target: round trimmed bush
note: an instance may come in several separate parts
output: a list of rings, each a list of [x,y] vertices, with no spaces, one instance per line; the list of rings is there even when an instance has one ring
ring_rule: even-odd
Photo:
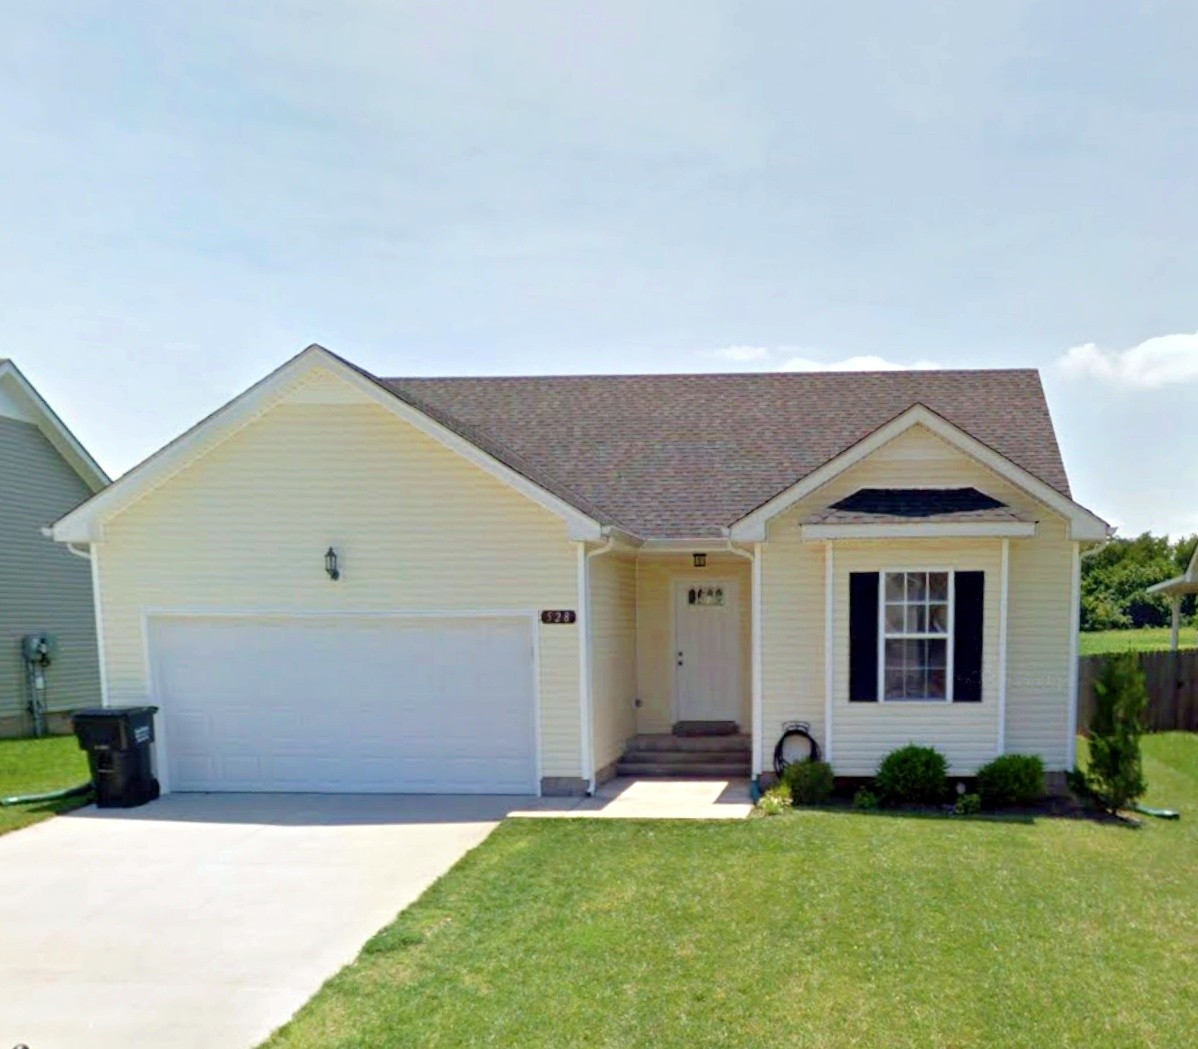
[[[1045,790],[1045,773],[1042,759],[1035,755],[1008,754],[998,757],[981,768],[977,774],[977,789],[984,804],[989,807],[1016,806],[1030,806],[1043,797]]]
[[[804,761],[788,765],[783,772],[783,781],[790,789],[794,805],[809,805],[822,804],[830,798],[834,785],[834,776],[832,768],[828,763],[820,761]]]
[[[878,809],[880,804],[879,799],[873,792],[863,787],[858,790],[854,796],[852,802],[854,808],[861,811],[872,811]]]
[[[883,799],[891,803],[922,804],[933,804],[941,802],[947,794],[947,761],[935,748],[911,744],[890,752],[880,763],[875,780],[875,787]]]

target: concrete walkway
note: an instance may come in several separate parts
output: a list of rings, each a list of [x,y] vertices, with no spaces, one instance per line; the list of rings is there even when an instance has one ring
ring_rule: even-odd
[[[171,795],[143,808],[125,811],[87,809],[0,837],[0,1048],[24,1042],[32,1049],[83,1049],[105,1045],[152,1049],[238,1049],[255,1045],[289,1017],[373,935],[491,830],[510,811],[543,803],[522,798],[283,795]]]
[[[601,786],[592,797],[572,801],[544,799],[532,811],[513,810],[510,816],[553,817],[579,817],[627,819],[744,819],[752,809],[749,780],[689,779],[669,779],[618,777]]]

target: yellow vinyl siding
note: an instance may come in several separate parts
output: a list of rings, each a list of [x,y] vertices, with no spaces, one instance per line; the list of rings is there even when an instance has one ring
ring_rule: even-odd
[[[870,775],[884,752],[913,740],[937,746],[951,759],[954,773],[967,774],[996,754],[998,742],[998,634],[1001,592],[1001,539],[835,541],[833,763],[839,775]],[[1036,538],[1011,540],[1008,653],[1008,691],[1005,751],[1041,753],[1049,769],[1064,768],[1067,742],[1071,553],[1063,520],[1026,493],[922,427],[914,427],[770,521],[762,553],[762,750],[766,767],[784,721],[809,720],[818,739],[825,744],[825,543],[801,541],[802,519],[863,487],[975,487],[1034,516],[1038,523]],[[907,566],[986,571],[983,702],[979,704],[849,704],[848,699],[848,574],[852,571],[879,571]]]
[[[693,568],[691,554],[642,554],[637,565],[637,690],[641,705],[637,720],[638,730],[643,733],[669,732],[674,722],[675,660],[674,622],[675,618],[674,595],[676,581],[733,578],[739,581],[741,651],[740,728],[748,732],[751,722],[751,603],[752,599],[751,566],[746,559],[733,555],[708,552],[706,568]]]
[[[1007,752],[1040,754],[1049,770],[1069,769],[1073,766],[1074,741],[1069,737],[1068,726],[1071,691],[1071,618],[1072,546],[1062,521],[1044,520],[1035,540],[1011,542],[1011,571],[1006,748]]]
[[[106,675],[111,704],[150,700],[142,612],[148,609],[271,611],[537,611],[544,608],[577,608],[577,552],[560,520],[324,371],[316,374],[273,407],[106,523],[99,555]],[[541,775],[580,776],[579,633],[577,626],[538,626]],[[323,553],[331,543],[339,552],[344,577],[335,584],[324,575]]]
[[[1031,496],[976,460],[968,456],[923,426],[914,426],[833,479],[779,517],[794,515],[796,520],[834,503],[861,488],[945,488],[974,487],[1017,509],[1038,513],[1044,508]]]
[[[834,649],[835,682],[833,710],[833,764],[839,774],[849,776],[873,774],[881,757],[893,749],[911,742],[934,746],[947,756],[952,774],[969,774],[998,754],[998,705],[1001,578],[1001,539],[959,541],[931,540],[837,543],[835,548]],[[983,663],[983,697],[980,703],[914,702],[849,703],[849,574],[855,572],[935,568],[985,572]]]
[[[773,749],[787,721],[806,721],[812,725],[812,733],[822,746],[825,736],[825,686],[824,549],[821,543],[802,543],[797,526],[772,528],[769,541],[761,545],[762,628],[761,633],[762,751],[767,771],[771,766]]]
[[[636,563],[634,558],[610,552],[590,558],[590,618],[592,634],[592,703],[594,719],[595,770],[602,770],[620,757],[627,742],[636,732]]]

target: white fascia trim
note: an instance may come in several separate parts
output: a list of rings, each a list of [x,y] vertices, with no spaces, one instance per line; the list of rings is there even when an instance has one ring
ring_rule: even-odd
[[[647,539],[639,541],[640,548],[648,552],[676,552],[680,553],[701,552],[708,552],[730,548],[730,542],[728,538],[719,536],[690,539],[683,538],[673,539],[669,538]]]
[[[1094,514],[923,405],[916,404],[731,526],[731,538],[741,541],[764,541],[768,521],[911,428],[921,425],[1019,487],[1070,522],[1071,538],[1078,540],[1103,540],[1111,535],[1111,527]]]
[[[601,530],[602,538],[610,539],[623,548],[636,549],[642,548],[646,541],[630,532],[615,526],[604,526]]]
[[[101,522],[186,466],[197,453],[212,446],[212,437],[222,438],[233,433],[269,407],[272,399],[306,373],[320,366],[332,372],[370,399],[565,521],[570,539],[600,540],[601,524],[415,408],[319,346],[310,346],[131,470],[111,486],[59,520],[53,527],[54,538],[61,542],[88,542],[102,538]]]
[[[1033,522],[1015,522],[975,523],[968,522],[930,523],[913,522],[902,524],[818,524],[801,526],[801,538],[806,541],[846,539],[907,539],[930,538],[1030,538],[1035,537],[1037,525]]]
[[[37,427],[94,493],[106,488],[111,482],[109,477],[11,360],[4,360],[0,365],[0,381],[28,407]]]

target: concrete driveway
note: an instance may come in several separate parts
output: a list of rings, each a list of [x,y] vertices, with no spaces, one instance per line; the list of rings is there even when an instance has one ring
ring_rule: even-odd
[[[83,1049],[103,1045],[171,1049],[252,1047],[288,1018],[376,932],[488,833],[509,810],[537,808],[536,798],[279,795],[171,795],[143,808],[126,811],[85,809],[0,838],[0,1048],[24,1042],[32,1049]]]

